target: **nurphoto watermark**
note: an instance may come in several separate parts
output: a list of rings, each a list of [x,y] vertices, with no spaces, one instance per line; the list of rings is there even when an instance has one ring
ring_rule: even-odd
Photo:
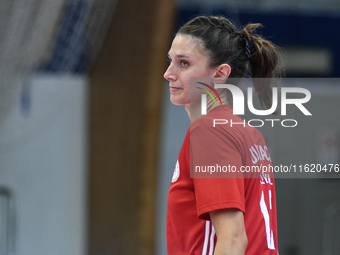
[[[218,125],[231,125],[229,126],[241,125],[246,126],[247,124],[252,127],[261,127],[265,125],[272,127],[276,125],[280,125],[283,127],[296,127],[298,124],[298,120],[289,118],[281,118],[287,116],[287,105],[293,105],[305,116],[312,116],[312,114],[305,105],[307,103],[311,100],[311,94],[308,89],[299,87],[273,87],[271,93],[271,107],[268,109],[259,109],[255,108],[253,99],[255,93],[253,87],[248,87],[245,92],[237,86],[232,84],[217,84],[207,79],[192,79],[191,82],[191,105],[198,102],[197,98],[200,94],[200,112],[201,116],[206,115],[208,111],[208,107],[209,102],[213,102],[215,106],[224,105],[219,94],[223,90],[228,91],[232,98],[232,104],[233,114],[241,117],[245,115],[245,104],[250,112],[251,113],[257,116],[268,116],[276,113],[279,106],[279,97],[280,99],[280,112],[274,117],[263,119],[248,119],[247,121],[243,118],[241,122],[236,122],[231,119],[214,119],[213,124],[214,127]],[[295,98],[290,97],[288,96],[294,94]],[[197,108],[197,106],[192,108]]]

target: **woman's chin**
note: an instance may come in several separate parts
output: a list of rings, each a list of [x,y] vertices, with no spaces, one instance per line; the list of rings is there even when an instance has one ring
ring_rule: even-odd
[[[176,101],[177,100],[170,100],[172,104],[177,105],[184,105],[182,104],[181,103]]]
[[[182,105],[186,104],[183,99],[179,98],[175,96],[171,95],[170,98],[171,103],[175,105]]]

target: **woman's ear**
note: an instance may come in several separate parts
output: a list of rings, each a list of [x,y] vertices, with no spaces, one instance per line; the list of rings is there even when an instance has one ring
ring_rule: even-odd
[[[231,68],[230,65],[226,64],[220,64],[216,69],[215,67],[216,71],[214,78],[214,82],[220,84],[225,82],[229,76],[231,72]]]

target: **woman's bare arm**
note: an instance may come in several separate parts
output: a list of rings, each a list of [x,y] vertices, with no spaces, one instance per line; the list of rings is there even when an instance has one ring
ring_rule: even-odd
[[[243,212],[237,209],[232,208],[230,209],[224,209],[210,212],[209,214],[213,225],[215,229],[217,237],[217,241],[214,253],[214,255],[244,255],[247,245],[247,238],[244,223],[244,219]]]

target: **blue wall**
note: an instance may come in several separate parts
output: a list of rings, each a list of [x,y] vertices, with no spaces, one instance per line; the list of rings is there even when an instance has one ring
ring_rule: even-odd
[[[265,38],[269,39],[276,44],[282,47],[290,46],[301,47],[318,47],[327,48],[333,55],[333,68],[328,77],[340,77],[340,15],[328,14],[330,15],[323,14],[296,12],[270,12],[258,11],[240,10],[236,11],[231,9],[227,12],[226,9],[209,8],[209,10],[202,11],[203,8],[187,7],[183,7],[179,9],[178,22],[178,27],[182,25],[191,18],[197,15],[222,14],[237,24],[244,25],[248,23],[261,23],[265,26],[261,33]]]

